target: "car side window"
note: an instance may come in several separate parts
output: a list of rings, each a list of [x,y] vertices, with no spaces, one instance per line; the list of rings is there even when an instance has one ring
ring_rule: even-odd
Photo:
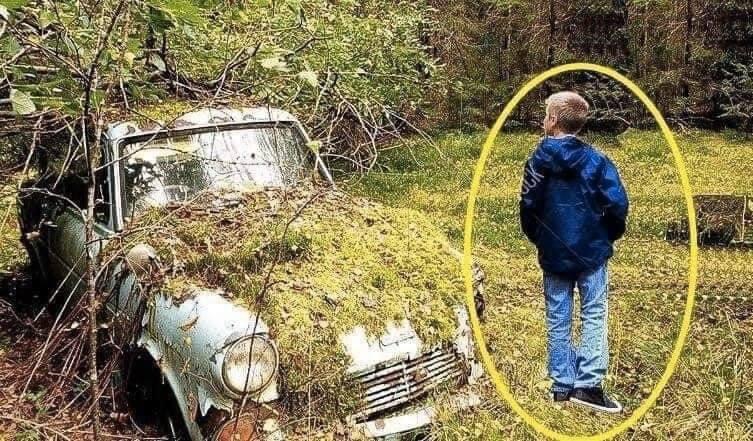
[[[77,174],[71,174],[61,179],[58,190],[51,190],[63,196],[75,205],[74,209],[85,210],[88,204],[88,179],[84,176]],[[110,182],[107,168],[96,172],[94,219],[98,223],[107,225],[110,221],[111,205]]]
[[[95,207],[94,211],[95,221],[101,224],[107,225],[110,221],[111,211],[111,205],[110,182],[108,169],[106,166],[105,168],[98,170],[95,175],[95,181],[96,185],[95,192]]]
[[[77,174],[71,173],[61,179],[58,188],[52,190],[53,193],[57,193],[63,196],[75,205],[75,209],[83,210],[86,209],[87,203],[87,185],[85,179]]]

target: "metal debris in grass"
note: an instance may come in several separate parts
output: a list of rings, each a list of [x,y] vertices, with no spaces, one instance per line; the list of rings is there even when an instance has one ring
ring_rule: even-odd
[[[742,246],[753,246],[753,199],[746,196],[722,195],[698,195],[694,197],[698,229],[699,245]],[[679,222],[673,222],[668,227],[666,235],[667,240],[674,241],[687,241],[689,237],[688,219],[684,219]]]

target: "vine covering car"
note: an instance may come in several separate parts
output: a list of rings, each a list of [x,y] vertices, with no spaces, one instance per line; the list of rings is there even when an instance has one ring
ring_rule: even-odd
[[[435,418],[437,406],[466,407],[478,401],[469,388],[481,375],[462,298],[458,256],[428,219],[418,213],[396,210],[339,192],[299,122],[287,112],[266,108],[245,109],[207,109],[185,114],[168,128],[142,129],[132,122],[111,125],[106,135],[97,181],[96,240],[89,245],[106,269],[98,285],[107,296],[106,308],[113,340],[152,359],[169,388],[187,436],[194,440],[294,439],[303,430],[331,430],[339,437],[392,438],[426,429]],[[84,225],[85,183],[74,174],[61,179],[42,179],[19,195],[19,213],[24,243],[40,275],[75,296],[82,294],[86,245]],[[474,274],[478,308],[483,304],[483,272],[475,265]]]

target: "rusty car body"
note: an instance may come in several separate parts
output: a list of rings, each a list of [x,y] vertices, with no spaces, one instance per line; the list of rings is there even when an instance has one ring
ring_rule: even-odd
[[[192,440],[285,439],[287,435],[280,427],[273,405],[281,397],[278,385],[279,361],[278,348],[263,317],[228,300],[220,290],[201,289],[188,293],[178,302],[172,296],[156,293],[147,300],[139,293],[138,275],[132,271],[118,271],[105,285],[110,295],[106,307],[120,327],[137,329],[134,334],[126,334],[130,344],[145,351],[158,367],[175,400],[187,433]],[[408,321],[394,324],[382,338],[372,338],[360,327],[342,336],[341,343],[353,361],[347,373],[363,386],[364,396],[360,412],[345,419],[349,431],[363,437],[390,439],[425,428],[435,419],[435,409],[423,401],[433,387],[451,378],[470,385],[482,375],[475,357],[467,310],[459,305],[456,309],[458,328],[454,339],[446,348],[426,348]],[[136,155],[128,146],[155,140],[197,139],[199,143],[212,142],[206,134],[242,133],[243,157],[264,157],[259,146],[271,132],[282,137],[293,147],[304,153],[284,156],[314,162],[316,167],[289,162],[293,172],[317,170],[331,184],[332,180],[298,120],[286,111],[266,108],[206,109],[183,115],[172,127],[144,130],[129,122],[110,125],[105,138],[97,185],[96,240],[90,244],[92,253],[100,253],[110,237],[127,231],[132,203],[126,198],[126,182]],[[57,198],[39,192],[20,197],[19,214],[24,240],[33,261],[46,278],[61,286],[61,292],[82,293],[86,246],[80,181],[58,183],[68,203],[61,206]],[[259,169],[256,178],[264,185],[292,185],[274,157],[265,157],[271,167]],[[191,182],[166,183],[152,198],[152,203],[163,203],[190,190]],[[461,385],[452,399],[459,408],[473,404],[477,399]],[[147,263],[151,257],[148,244],[129,251],[128,259]],[[256,412],[238,414],[251,388]],[[255,375],[239,382],[237,372],[249,371],[253,362]],[[183,174],[194,180],[190,170]],[[219,143],[209,147],[223,149]]]

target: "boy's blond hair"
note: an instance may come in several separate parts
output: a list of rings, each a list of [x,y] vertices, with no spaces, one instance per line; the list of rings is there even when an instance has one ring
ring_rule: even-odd
[[[571,134],[577,134],[584,126],[587,121],[590,106],[585,99],[575,92],[566,91],[553,94],[546,101],[547,109],[550,115],[555,115],[557,118],[556,126],[566,133]]]

